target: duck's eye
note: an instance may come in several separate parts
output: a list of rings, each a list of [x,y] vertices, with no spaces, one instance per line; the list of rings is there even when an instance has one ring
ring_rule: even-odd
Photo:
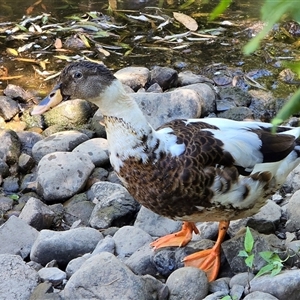
[[[78,71],[74,73],[73,77],[76,79],[79,79],[83,77],[81,76],[83,76],[81,72]]]

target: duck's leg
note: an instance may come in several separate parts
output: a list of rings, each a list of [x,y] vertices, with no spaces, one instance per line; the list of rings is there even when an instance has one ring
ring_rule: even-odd
[[[151,243],[151,244],[155,249],[163,247],[173,246],[177,246],[181,247],[184,246],[191,240],[193,232],[198,233],[200,232],[198,230],[194,223],[190,222],[183,222],[183,224],[181,230],[175,233],[164,236]]]
[[[207,273],[208,281],[212,281],[216,279],[219,271],[220,265],[221,244],[225,237],[227,230],[229,226],[229,221],[221,221],[219,224],[219,228],[218,237],[216,242],[213,248],[194,253],[184,258],[184,262],[185,266],[192,266],[197,267],[201,269]]]

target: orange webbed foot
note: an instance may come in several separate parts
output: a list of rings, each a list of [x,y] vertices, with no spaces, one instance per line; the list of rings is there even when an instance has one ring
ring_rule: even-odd
[[[229,221],[223,221],[219,223],[219,231],[218,238],[213,248],[194,253],[184,258],[183,262],[185,266],[191,266],[199,268],[206,272],[209,281],[212,281],[216,279],[218,275],[220,267],[221,245],[225,237],[227,230],[229,226]]]
[[[154,247],[154,249],[171,246],[177,246],[181,247],[186,245],[192,238],[192,234],[194,231],[197,235],[199,232],[197,228],[194,223],[190,222],[184,222],[182,226],[181,230],[175,233],[164,236],[151,243],[150,245]]]

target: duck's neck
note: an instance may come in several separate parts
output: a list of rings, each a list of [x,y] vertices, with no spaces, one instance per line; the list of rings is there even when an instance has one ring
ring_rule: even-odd
[[[155,130],[150,126],[142,112],[135,101],[125,92],[120,81],[115,80],[111,86],[104,93],[101,98],[101,105],[98,105],[104,117],[104,121],[106,129],[107,137],[109,144],[110,156],[111,162],[117,172],[119,171],[123,161],[130,157],[133,157],[139,160],[147,161],[148,157],[149,146],[155,143]]]

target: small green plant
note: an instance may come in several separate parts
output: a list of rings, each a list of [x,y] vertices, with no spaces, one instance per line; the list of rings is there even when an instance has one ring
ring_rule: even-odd
[[[249,269],[252,269],[254,259],[254,255],[252,252],[254,244],[254,240],[251,232],[249,228],[250,227],[247,227],[244,241],[244,250],[241,250],[238,255],[238,256],[245,257],[245,263]]]
[[[286,258],[286,260],[282,260],[277,253],[275,253],[271,251],[263,251],[258,254],[268,263],[263,267],[262,267],[256,275],[256,277],[269,273],[273,276],[279,274],[284,266],[283,264],[289,257]],[[247,226],[244,242],[244,249],[239,252],[238,256],[245,257],[245,263],[249,269],[252,269],[254,260],[254,254],[252,253],[254,244],[254,239],[250,230]]]
[[[15,201],[17,201],[20,197],[16,194],[12,194],[8,196],[10,198]]]

